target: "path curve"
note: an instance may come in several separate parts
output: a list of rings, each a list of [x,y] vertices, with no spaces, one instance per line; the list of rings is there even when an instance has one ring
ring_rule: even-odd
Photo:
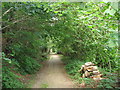
[[[50,55],[50,60],[46,61],[44,64],[44,65],[38,73],[36,77],[35,82],[32,87],[33,88],[74,88],[74,86],[73,81],[69,78],[68,77],[68,76],[64,68],[64,64],[63,63],[60,59],[60,56],[58,55]]]

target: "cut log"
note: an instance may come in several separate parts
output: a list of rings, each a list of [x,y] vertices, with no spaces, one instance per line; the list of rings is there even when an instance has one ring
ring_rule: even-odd
[[[101,78],[102,74],[97,74],[99,75],[93,75],[93,78]]]
[[[95,65],[91,62],[86,62],[85,65],[86,67]]]
[[[93,71],[93,75],[97,75],[100,74],[99,70],[95,71]]]
[[[97,66],[93,66],[96,65],[91,62],[86,62],[85,64],[81,66],[81,68],[78,72],[82,73],[82,78],[91,78],[96,81],[102,80],[102,78],[103,80],[102,75],[99,71]]]
[[[98,67],[96,66],[91,66],[87,67],[87,70],[90,71],[97,71],[98,69]]]
[[[84,75],[83,73],[82,78],[85,78],[85,74]]]
[[[84,69],[84,65],[82,65],[80,70],[77,71],[80,72],[82,71],[83,73]]]
[[[84,75],[85,73],[85,77],[90,77],[90,72],[86,71],[85,71]]]

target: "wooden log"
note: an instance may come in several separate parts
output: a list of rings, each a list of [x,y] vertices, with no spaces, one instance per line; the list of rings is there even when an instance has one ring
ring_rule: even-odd
[[[84,65],[82,65],[80,70],[77,71],[79,72],[83,72],[84,70]]]
[[[102,80],[104,78],[100,77],[103,75],[101,74],[97,74],[99,75],[94,75],[90,77],[94,79],[93,80],[97,81],[98,80]]]
[[[91,62],[86,62],[85,65],[86,67],[95,65]]]
[[[98,69],[98,67],[96,66],[90,66],[86,68],[88,72],[89,71],[97,71]]]
[[[85,74],[84,75],[83,73],[82,78],[85,78]]]
[[[97,75],[100,74],[99,70],[95,71],[93,71],[93,75]]]
[[[86,71],[85,71],[84,75],[85,73],[85,77],[90,77],[90,72]]]

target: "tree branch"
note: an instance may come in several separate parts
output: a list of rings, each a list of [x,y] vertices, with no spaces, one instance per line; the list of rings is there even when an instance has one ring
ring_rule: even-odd
[[[6,15],[13,7],[10,8],[5,12],[4,13],[2,16]]]
[[[12,21],[12,24],[6,26],[0,29],[1,30],[5,29],[6,28],[11,26],[12,25],[21,21],[23,21],[29,18],[24,19],[26,18],[22,18],[22,19],[14,21],[13,23]]]

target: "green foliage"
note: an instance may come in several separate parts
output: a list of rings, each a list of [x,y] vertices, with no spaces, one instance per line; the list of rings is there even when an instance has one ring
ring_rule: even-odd
[[[23,88],[25,85],[18,79],[21,78],[21,77],[17,75],[13,71],[16,70],[16,68],[10,68],[13,67],[12,65],[8,65],[8,63],[11,63],[11,59],[8,58],[6,58],[5,54],[3,53],[3,57],[2,58],[3,58],[3,67],[2,67],[2,81],[3,83],[2,83],[2,87],[5,88],[7,87],[7,88]],[[7,65],[5,66],[5,65]],[[7,66],[7,67],[6,67]]]
[[[115,81],[111,79],[103,79],[104,80],[101,80],[100,84],[96,87],[100,88],[113,88],[115,83]]]
[[[66,65],[65,64],[65,69],[66,69],[68,74],[69,74],[72,79],[74,79],[74,81],[80,84],[85,83],[85,87],[88,88],[109,88],[114,89],[118,87],[116,86],[117,80],[117,74],[112,73],[108,72],[106,72],[106,70],[102,68],[99,67],[100,72],[103,74],[103,78],[106,78],[104,79],[103,79],[99,82],[94,81],[92,78],[83,78],[81,77],[83,73],[79,73],[78,70],[80,70],[81,66],[86,62],[82,62],[78,59],[71,59],[67,57],[65,57],[61,60],[63,60]]]
[[[81,66],[86,62],[82,62],[78,59],[72,59],[65,57],[64,56],[63,60],[66,65],[65,68],[66,69],[68,74],[69,74],[71,78],[75,80],[76,82],[81,84],[81,82],[82,84],[84,80],[84,84],[85,82],[87,86],[86,86],[87,88],[89,84],[89,89],[90,87],[94,87],[94,82],[93,84],[94,81],[92,79],[88,78],[81,78],[82,74],[83,73],[79,73],[78,70],[80,70]]]
[[[105,88],[118,89],[120,87],[117,87],[117,84],[118,80],[117,79],[118,75],[113,73],[105,72],[103,73],[106,73],[103,77],[107,78],[102,80],[101,81],[97,86],[99,88]]]
[[[6,88],[23,88],[24,86],[24,84],[20,81],[17,79],[20,78],[11,71],[10,70],[9,68],[5,67],[3,67],[2,77],[3,75],[2,79],[3,83],[2,84],[3,89],[4,88],[8,87]]]
[[[104,68],[105,71],[111,72],[115,72],[119,70],[119,64],[117,55],[118,51],[118,36],[117,32],[118,30],[118,26],[117,21],[120,14],[117,8],[118,3],[110,2],[107,3],[103,2],[80,2],[76,3],[64,2],[55,2],[57,3],[51,2],[3,2],[2,5],[3,10],[2,11],[3,15],[2,19],[3,41],[3,51],[7,57],[3,58],[9,63],[7,64],[12,65],[18,70],[15,70],[22,74],[31,74],[36,72],[40,67],[40,63],[46,59],[47,55],[50,51],[52,49],[56,52],[61,52],[64,56],[68,56],[72,60],[64,60],[67,65],[66,66],[66,70],[67,68],[69,74],[70,74],[76,77],[73,78],[79,79],[79,73],[77,73],[77,72],[82,64],[82,63],[87,61],[91,61],[99,66],[99,67]],[[7,68],[9,67],[3,66]]]
[[[64,63],[66,64],[65,68],[68,72],[68,74],[73,75],[73,76],[77,74],[78,73],[78,69],[79,71],[81,67],[84,63],[85,62],[82,62],[78,59],[70,59],[66,57],[64,58],[63,59]],[[80,75],[79,74],[79,76],[80,76]]]
[[[3,16],[3,22],[5,22],[2,27],[3,33],[3,56],[3,60],[6,62],[3,62],[3,85],[4,88],[21,88],[25,87],[24,82],[22,82],[18,79],[20,79],[23,77],[18,77],[18,75],[16,75],[16,73],[21,75],[32,74],[36,73],[40,68],[42,66],[41,63],[43,61],[46,59],[47,59],[47,53],[48,55],[47,48],[47,40],[46,36],[47,34],[44,29],[45,27],[44,25],[40,25],[37,23],[41,23],[45,22],[45,20],[49,18],[50,15],[45,15],[46,12],[43,10],[42,3],[41,3],[39,8],[38,6],[38,3],[19,3],[21,2],[15,3],[8,3],[4,2],[3,5],[3,12],[4,14],[7,10],[11,10]],[[41,16],[38,15],[41,14]],[[34,22],[36,23],[33,23]]]
[[[29,74],[32,74],[39,70],[40,66],[39,62],[38,62],[34,59],[28,56],[24,56],[21,58],[19,58],[20,60],[23,59],[22,61],[17,61],[21,64],[20,65],[21,72],[25,72]],[[22,56],[22,55],[21,54],[21,56]]]
[[[107,2],[109,3],[99,2],[91,2],[87,3],[83,2],[77,3],[62,3],[58,2],[60,3],[53,3],[52,2],[51,7],[56,15],[57,14],[58,16],[55,16],[55,18],[59,19],[55,21],[58,23],[54,23],[53,25],[54,31],[53,37],[55,34],[56,38],[52,39],[55,41],[58,51],[62,52],[63,55],[68,56],[72,58],[79,58],[79,60],[84,61],[91,61],[103,68],[106,68],[106,70],[110,71],[110,72],[118,70],[118,59],[117,55],[118,43],[118,33],[117,35],[118,28],[118,24],[116,24],[118,19],[118,14],[119,16],[118,10],[114,9],[116,4],[118,3]],[[59,14],[67,14],[60,17]],[[108,9],[110,10],[108,13]],[[113,12],[114,10],[114,14]]]

